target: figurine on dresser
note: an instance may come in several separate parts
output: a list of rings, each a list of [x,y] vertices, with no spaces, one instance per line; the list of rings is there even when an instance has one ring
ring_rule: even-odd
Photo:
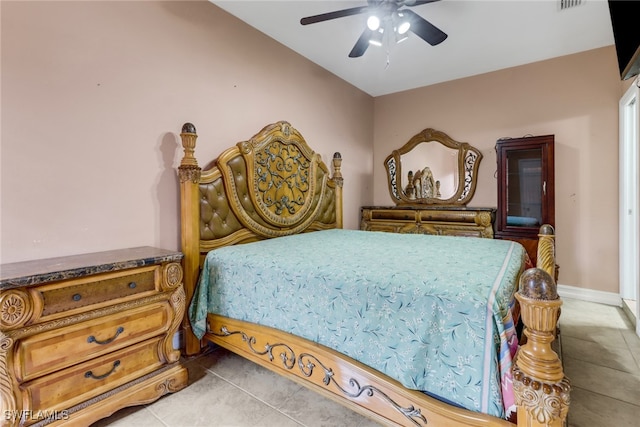
[[[433,174],[429,167],[425,167],[421,170],[417,170],[415,174],[411,171],[408,172],[408,183],[405,189],[405,194],[412,200],[418,199],[437,198],[441,197],[440,190],[440,181],[434,180]]]

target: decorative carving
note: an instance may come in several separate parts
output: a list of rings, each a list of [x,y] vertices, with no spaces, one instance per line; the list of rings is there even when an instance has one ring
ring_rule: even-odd
[[[388,176],[390,189],[391,193],[393,199],[399,199],[400,197],[398,193],[397,176],[396,157],[388,157],[385,164],[388,172]]]
[[[183,287],[181,286],[172,293],[170,299],[170,303],[175,313],[169,328],[164,339],[162,347],[166,360],[170,363],[178,361],[180,357],[180,351],[173,348],[173,336],[182,322],[185,310],[186,302],[186,296]]]
[[[555,253],[555,233],[554,228],[550,225],[546,224],[541,227],[540,228],[538,236],[537,261],[537,265],[551,276],[555,278],[556,276]]]
[[[197,167],[198,165],[196,158],[194,156],[194,152],[196,144],[197,137],[196,130],[194,125],[190,123],[185,123],[182,128],[181,136],[182,144],[184,151],[184,156],[181,162],[180,167],[187,166],[193,167]]]
[[[276,216],[285,216],[294,215],[304,207],[312,185],[311,166],[310,161],[306,159],[295,145],[285,144],[279,141],[274,141],[262,151],[255,153],[254,171],[255,175],[255,189],[259,204]]]
[[[246,229],[259,236],[269,238],[299,233],[308,228],[318,217],[324,202],[333,195],[329,193],[328,170],[319,156],[310,149],[300,134],[286,122],[279,122],[265,127],[256,135],[249,140],[237,144],[236,149],[227,150],[218,158],[216,165],[222,174],[229,205],[235,215]],[[246,174],[234,169],[233,161],[239,152],[242,156],[246,165]],[[248,187],[248,194],[240,194],[239,189],[244,181]],[[252,202],[248,208],[247,198]],[[334,181],[330,187],[335,187]]]
[[[0,326],[4,329],[14,328],[24,325],[31,317],[33,313],[33,304],[29,295],[25,292],[21,290],[16,289],[12,290],[4,291],[0,297]]]
[[[179,285],[182,281],[183,275],[183,271],[181,265],[178,263],[169,263],[164,266],[164,271],[163,275],[164,279],[164,283],[167,289],[172,289]]]
[[[538,267],[529,269],[522,273],[519,283],[519,289],[515,296],[521,306],[521,315],[525,328],[526,343],[520,347],[514,360],[513,377],[514,391],[519,417],[526,417],[522,425],[562,426],[565,420],[570,405],[570,382],[564,375],[562,364],[558,356],[551,348],[551,344],[555,338],[557,323],[562,302],[557,293],[556,283],[551,275],[555,267],[553,227],[544,224],[540,230],[540,241],[538,245]]]
[[[427,424],[427,419],[421,413],[420,409],[417,409],[412,405],[406,408],[399,405],[385,393],[375,387],[370,385],[360,386],[359,382],[353,378],[349,378],[349,385],[355,390],[352,392],[342,387],[335,379],[333,370],[325,366],[318,358],[311,354],[307,353],[301,353],[298,358],[298,366],[301,372],[307,377],[312,376],[316,363],[323,369],[324,375],[323,382],[327,387],[333,382],[336,388],[345,395],[353,399],[359,398],[364,392],[370,397],[377,394],[390,404],[397,410],[410,420],[413,424],[418,426]]]
[[[411,405],[408,407],[401,406],[385,393],[376,387],[371,385],[365,385],[361,386],[355,378],[349,378],[348,383],[352,390],[343,387],[337,381],[333,370],[325,365],[315,356],[309,353],[302,353],[297,356],[292,348],[288,345],[283,343],[271,344],[266,343],[264,347],[265,351],[257,350],[254,346],[258,340],[253,336],[249,336],[245,333],[241,331],[229,331],[226,326],[221,326],[219,333],[211,331],[208,333],[220,337],[227,337],[238,334],[241,336],[243,342],[247,343],[248,348],[255,354],[263,356],[266,354],[270,361],[274,361],[273,351],[276,347],[285,349],[279,356],[285,369],[290,370],[294,368],[296,364],[304,377],[311,377],[317,364],[323,369],[323,378],[322,382],[326,386],[334,385],[342,394],[354,400],[364,394],[370,397],[375,395],[380,397],[406,417],[413,425],[420,426],[427,425],[427,420],[420,410]]]
[[[564,420],[567,415],[570,403],[570,383],[569,379],[565,377],[558,383],[546,383],[537,381],[525,375],[521,370],[516,367],[513,371],[513,387],[516,405],[525,408],[531,419],[535,420],[542,425],[548,425],[557,420]]]
[[[238,334],[240,335],[243,342],[245,342],[253,353],[259,355],[267,355],[270,361],[274,361],[273,349],[277,347],[282,347],[286,350],[279,355],[284,367],[287,369],[291,369],[294,367],[296,358],[293,350],[288,345],[280,343],[271,345],[267,343],[264,351],[255,350],[256,338],[254,337],[250,337],[245,333],[241,331],[229,331],[227,327],[223,326],[220,329],[220,333],[210,331],[211,334],[221,337],[226,337]]]
[[[341,188],[343,185],[343,177],[341,172],[341,168],[342,158],[340,153],[339,152],[335,152],[334,154],[332,164],[333,162],[333,179],[337,186]]]
[[[158,394],[157,396],[160,396],[178,391],[184,387],[184,384],[179,384],[176,378],[169,378],[156,385],[155,389]]]
[[[12,413],[21,408],[18,408],[16,398],[13,392],[12,381],[12,375],[10,375],[9,364],[9,354],[13,348],[13,339],[0,332],[0,408],[5,411],[5,415],[8,413]],[[0,420],[0,426],[11,425],[10,420],[8,420],[3,416]]]
[[[479,226],[486,227],[490,227],[492,224],[492,216],[491,212],[483,211],[479,211],[474,217],[474,222]]]
[[[480,153],[476,151],[466,151],[464,160],[463,164],[464,168],[464,173],[463,190],[458,200],[459,201],[464,201],[472,193],[475,188],[475,171],[481,157]]]
[[[187,182],[191,182],[196,184],[200,181],[201,175],[201,168],[197,166],[188,165],[184,166],[180,165],[178,169],[179,177],[181,183]]]
[[[190,123],[185,123],[182,128],[181,137],[184,154],[179,167],[179,178],[181,183],[187,182],[198,183],[201,176],[201,170],[194,155],[197,137],[195,126]]]

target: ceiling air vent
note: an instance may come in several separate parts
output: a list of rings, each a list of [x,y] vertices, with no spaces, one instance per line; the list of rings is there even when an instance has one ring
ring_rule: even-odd
[[[587,0],[558,0],[558,6],[560,11],[564,10],[578,6],[584,3]]]

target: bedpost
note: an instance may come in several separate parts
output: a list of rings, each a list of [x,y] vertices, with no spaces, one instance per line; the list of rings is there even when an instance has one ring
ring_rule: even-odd
[[[194,155],[197,136],[195,126],[190,123],[185,123],[180,134],[184,151],[184,156],[179,167],[179,174],[181,193],[181,244],[184,257],[183,261],[184,273],[184,285],[186,296],[187,308],[191,302],[199,275],[199,214],[199,185],[201,170]],[[184,350],[187,355],[199,354],[201,347],[200,342],[193,333],[187,316],[188,310],[185,310],[185,317],[182,323],[182,328],[185,346]]]
[[[336,184],[336,228],[343,228],[343,199],[342,195],[343,183],[343,179],[341,171],[341,164],[342,160],[340,152],[335,152],[333,158],[333,179]]]
[[[554,241],[555,237],[553,227],[549,225],[544,225],[540,228],[537,252],[537,267],[547,272],[552,277],[556,278],[555,246]]]
[[[555,338],[557,322],[562,302],[557,293],[557,287],[552,275],[555,269],[554,229],[549,225],[544,225],[540,228],[537,267],[529,269],[522,273],[516,297],[520,304],[522,318],[525,325],[526,344],[521,347],[516,355],[513,373],[513,385],[517,409],[518,426],[537,427],[560,427],[564,425],[570,402],[570,382],[564,375],[562,364],[557,354],[551,349],[551,343]]]

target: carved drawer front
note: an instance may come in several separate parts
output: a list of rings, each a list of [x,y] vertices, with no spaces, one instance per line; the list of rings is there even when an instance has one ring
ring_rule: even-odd
[[[369,222],[364,230],[370,231],[393,232],[400,232],[401,227],[403,224],[394,223],[374,222]]]
[[[31,405],[25,402],[25,409],[36,411],[51,411],[65,409],[108,391],[125,383],[140,377],[157,369],[163,365],[158,348],[161,338],[156,338],[146,341],[55,373],[23,384],[22,388],[26,390],[25,399],[31,398]]]
[[[34,378],[118,349],[123,347],[158,335],[167,331],[171,323],[173,311],[167,301],[154,304],[99,318],[86,322],[43,333],[26,338],[19,343],[15,360],[16,366],[16,375],[20,381],[27,381]]]
[[[471,237],[483,237],[480,229],[470,227],[465,228],[444,228],[440,231],[442,235],[456,236]]]
[[[148,267],[116,273],[108,273],[74,281],[67,281],[61,284],[46,286],[39,289],[43,302],[42,316],[55,315],[59,313],[66,314],[70,311],[82,308],[94,308],[95,305],[102,304],[116,303],[118,299],[125,299],[156,290],[156,279],[159,274],[158,267]]]
[[[412,211],[404,210],[386,210],[382,211],[376,210],[371,210],[371,219],[374,221],[386,220],[397,221],[416,221],[416,212]]]

